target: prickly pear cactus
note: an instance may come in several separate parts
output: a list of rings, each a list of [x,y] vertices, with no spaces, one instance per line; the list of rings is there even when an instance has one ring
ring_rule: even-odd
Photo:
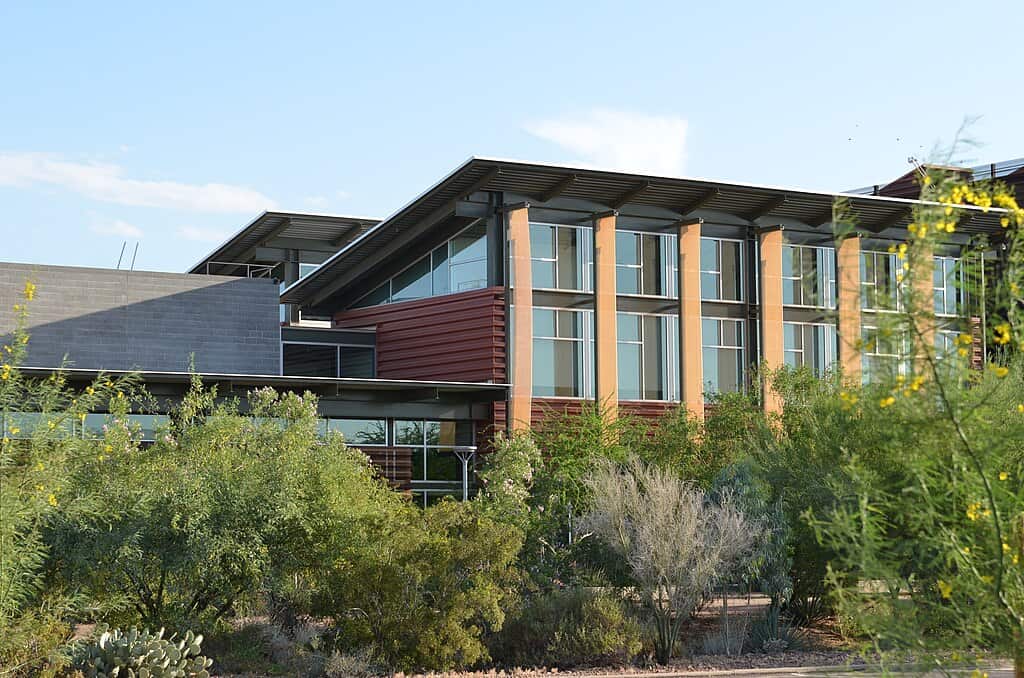
[[[89,678],[209,678],[208,669],[213,661],[200,655],[200,647],[203,637],[188,631],[180,640],[174,635],[164,640],[164,628],[153,634],[147,629],[140,631],[133,627],[127,631],[100,629],[100,636],[90,643],[80,646],[75,655],[74,664]]]

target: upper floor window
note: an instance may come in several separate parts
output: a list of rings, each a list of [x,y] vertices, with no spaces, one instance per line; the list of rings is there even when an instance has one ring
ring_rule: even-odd
[[[674,267],[671,258],[673,251],[669,237],[665,235],[616,231],[616,290],[618,294],[668,297],[673,293],[674,287],[671,283],[671,272]]]
[[[617,313],[617,336],[618,396],[624,400],[678,400],[677,377],[678,333],[677,316],[666,316]]]
[[[304,278],[312,273],[319,268],[320,264],[306,263],[299,263],[299,277],[300,279]]]
[[[530,223],[531,270],[533,287],[539,289],[549,289],[588,292],[592,290],[591,231],[586,228],[562,225]]]
[[[488,248],[485,222],[480,221],[438,247],[361,298],[353,307],[359,308],[419,299],[487,287],[487,256]]]
[[[837,334],[835,325],[827,324],[785,322],[783,326],[784,340],[784,363],[791,367],[807,367],[817,376],[823,376],[834,364],[837,358]]]
[[[737,392],[745,389],[745,361],[744,320],[710,318],[702,318],[703,378],[706,392],[713,393]]]
[[[533,395],[541,397],[569,397],[584,398],[593,394],[592,356],[592,312],[562,309],[534,308],[533,316]]]
[[[282,342],[282,374],[290,376],[373,378],[375,374],[375,348],[366,346],[288,342]]]
[[[862,308],[868,310],[899,310],[902,302],[900,293],[901,265],[896,254],[876,251],[862,251],[861,256],[861,284]]]
[[[934,257],[933,279],[934,293],[934,306],[936,315],[954,316],[958,314],[961,303],[961,279],[958,258],[944,256]]]
[[[836,297],[836,275],[834,248],[786,244],[782,247],[783,304],[789,305],[828,308],[834,308]]]
[[[744,300],[743,271],[743,254],[742,241],[702,237],[700,258],[701,270],[701,296],[704,301],[740,301]]]

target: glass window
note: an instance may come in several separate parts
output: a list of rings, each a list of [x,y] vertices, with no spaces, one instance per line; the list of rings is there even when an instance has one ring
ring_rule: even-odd
[[[448,245],[446,244],[437,248],[433,251],[431,256],[432,264],[432,290],[434,295],[440,295],[450,293],[449,277]]]
[[[330,345],[303,344],[293,343],[283,343],[282,347],[283,375],[293,376],[338,377],[338,346]]]
[[[954,316],[958,314],[961,303],[960,296],[961,287],[958,261],[955,257],[934,257],[934,297],[935,311],[936,315]]]
[[[535,396],[574,397],[586,397],[590,390],[587,366],[591,365],[588,324],[592,319],[592,314],[583,311],[534,308],[533,369],[533,390]]]
[[[452,448],[459,445],[470,446],[474,444],[473,422],[462,421],[395,420],[395,437],[396,445],[412,447],[413,467],[413,483],[461,483],[463,464]]]
[[[487,286],[487,257],[488,249],[485,222],[478,222],[448,242],[449,252],[449,266],[450,280],[443,290],[435,287],[434,295],[483,288]]]
[[[591,271],[589,245],[589,229],[562,225],[540,224],[530,224],[532,277],[534,288],[580,291],[589,291]]]
[[[939,358],[956,353],[958,347],[956,341],[960,333],[956,330],[940,329],[935,332],[935,343],[936,355]]]
[[[744,297],[742,280],[743,258],[741,241],[710,238],[701,238],[701,287],[702,299],[712,301],[742,301]]]
[[[319,268],[319,264],[305,263],[299,263],[299,278],[301,279],[309,275]]]
[[[676,317],[621,313],[617,315],[618,325],[618,380],[619,398],[626,400],[678,400],[675,373],[675,357],[673,352],[678,330]]]
[[[392,281],[392,293],[391,302],[393,303],[430,297],[432,288],[431,279],[431,269],[430,256],[421,259],[404,271],[395,276]]]
[[[386,445],[386,420],[382,419],[329,419],[327,423],[327,431],[340,433],[344,438],[346,444],[354,446],[379,446]]]
[[[144,442],[154,442],[160,432],[168,427],[170,422],[169,417],[165,415],[145,414],[129,414],[128,419],[131,426],[136,429],[140,440]]]
[[[784,245],[782,255],[783,303],[789,305],[834,308],[836,296],[836,274],[834,249],[829,247],[804,246],[800,245]]]
[[[356,308],[361,308],[374,306],[388,303],[390,299],[390,280],[379,286],[359,300],[353,307]]]
[[[884,379],[892,378],[898,374],[904,374],[907,370],[907,350],[905,338],[895,334],[886,328],[881,329],[865,326],[862,330],[863,347],[862,352],[862,382],[867,383],[878,377]]]
[[[616,235],[616,293],[633,295],[640,294],[641,284],[640,243],[639,234],[619,231]]]
[[[785,322],[783,326],[784,334],[784,356],[785,364],[791,367],[808,367],[816,376],[822,376],[833,367],[836,360],[836,348],[837,336],[835,326],[830,324]]]
[[[669,296],[673,290],[668,283],[675,265],[669,260],[668,253],[673,251],[668,236],[657,234],[636,233],[620,231],[616,233],[616,264],[617,294],[656,296]]]
[[[742,391],[745,387],[745,367],[743,334],[745,321],[728,319],[702,318],[703,368],[705,389],[709,394]]]
[[[866,251],[861,253],[861,276],[862,308],[869,310],[895,310],[901,308],[901,301],[899,293],[899,278],[898,274],[900,265],[896,254],[883,252]]]
[[[375,378],[375,349],[371,347],[343,346],[339,348],[341,353],[340,368],[340,376],[351,378]]]

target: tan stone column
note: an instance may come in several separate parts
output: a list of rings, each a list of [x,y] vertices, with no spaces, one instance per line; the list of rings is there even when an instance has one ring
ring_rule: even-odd
[[[782,264],[782,229],[780,227],[760,232],[760,318],[761,356],[763,368],[769,372],[781,368],[784,363]],[[782,412],[782,400],[779,394],[771,388],[770,381],[767,374],[761,374],[763,408],[766,414]]]
[[[617,417],[618,405],[617,334],[616,301],[616,240],[615,236],[616,212],[610,212],[596,217],[593,223],[594,255],[595,325],[595,349],[596,399],[607,419],[613,420]]]
[[[704,385],[702,361],[701,283],[700,279],[701,221],[680,225],[678,231],[679,352],[680,378],[680,391],[681,399],[693,417],[700,421],[704,421]]]
[[[860,239],[856,234],[852,234],[836,242],[837,274],[837,308],[838,312],[837,341],[840,365],[844,381],[858,386],[861,382],[862,368],[860,344],[862,340],[861,319],[861,297],[860,284],[861,274],[860,251]]]
[[[918,306],[913,321],[917,326],[920,338],[912,337],[915,365],[914,369],[918,374],[926,373],[930,367],[927,363],[929,354],[934,353],[936,325],[934,309],[934,253],[930,242],[917,240],[910,248],[907,261],[913,268],[913,280]]]
[[[512,278],[511,301],[512,305],[511,332],[508,354],[511,384],[508,417],[508,425],[512,431],[529,430],[531,423],[533,350],[533,296],[528,204],[508,210],[508,245]]]

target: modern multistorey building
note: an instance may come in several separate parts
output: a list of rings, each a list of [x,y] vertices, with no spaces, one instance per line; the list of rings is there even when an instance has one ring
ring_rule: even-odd
[[[396,483],[429,498],[458,491],[464,478],[460,459],[497,429],[527,428],[551,409],[577,408],[582,401],[601,401],[605,412],[654,416],[681,403],[700,418],[710,395],[749,388],[754,366],[806,365],[820,374],[838,364],[848,379],[866,378],[881,363],[903,364],[906,350],[896,342],[857,342],[900,295],[899,262],[888,246],[904,239],[914,201],[905,197],[810,192],[797,189],[635,174],[473,157],[382,222],[374,219],[279,212],[263,213],[183,275],[16,265],[0,265],[0,332],[8,331],[13,318],[3,315],[26,277],[34,279],[40,291],[32,313],[30,364],[35,371],[53,370],[67,355],[75,377],[84,380],[99,370],[138,370],[155,391],[171,396],[186,388],[190,366],[226,393],[240,394],[257,385],[318,393],[325,429],[339,430],[379,463]],[[967,317],[983,324],[982,290],[971,290],[958,279],[961,249],[973,233],[1000,233],[999,215],[966,207],[962,225],[934,255],[935,343],[949,342]],[[856,233],[836,241],[832,221],[835,198],[843,196]]]

